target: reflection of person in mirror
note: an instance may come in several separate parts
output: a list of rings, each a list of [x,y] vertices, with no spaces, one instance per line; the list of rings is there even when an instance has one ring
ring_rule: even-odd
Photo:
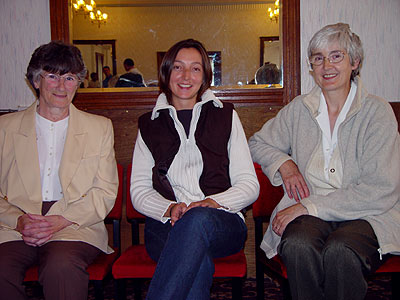
[[[102,252],[111,253],[112,249],[108,245],[108,236],[104,220],[114,205],[118,187],[118,177],[114,149],[113,127],[109,119],[80,111],[71,103],[81,80],[85,77],[86,70],[79,48],[59,42],[51,42],[36,48],[29,63],[26,76],[39,99],[25,110],[0,116],[0,285],[1,299],[26,299],[23,282],[26,270],[33,265],[38,265],[39,282],[43,287],[44,298],[48,300],[87,300],[89,277],[86,268]]]
[[[145,227],[145,242],[148,253],[158,264],[149,288],[147,299],[160,300],[210,299],[210,291],[214,269],[213,258],[228,256],[238,252],[243,249],[247,234],[247,230],[241,210],[250,205],[258,197],[259,187],[242,125],[232,104],[224,103],[217,99],[209,88],[212,80],[212,70],[206,50],[200,42],[190,39],[176,43],[167,51],[160,66],[159,83],[161,93],[152,112],[142,115],[139,120],[139,131],[134,151],[130,193],[134,207],[147,217]]]
[[[103,88],[105,88],[109,87],[109,80],[114,76],[111,73],[110,67],[108,66],[104,66],[103,69],[104,76],[104,80],[102,82]]]
[[[92,72],[90,75],[90,79],[91,78],[88,84],[88,88],[100,88],[100,82],[98,78],[98,74],[96,72]]]
[[[385,260],[386,253],[400,254],[400,144],[397,121],[390,105],[386,100],[368,93],[358,75],[363,61],[364,54],[360,37],[351,31],[348,24],[339,23],[325,26],[313,36],[308,46],[308,60],[316,85],[309,94],[298,96],[280,111],[275,118],[269,121],[248,141],[254,161],[260,164],[273,185],[284,185],[285,195],[275,209],[261,245],[269,259],[278,253],[287,267],[287,273],[292,299],[333,299],[337,300],[364,299],[367,292],[367,283],[364,276],[373,273]]]
[[[281,80],[281,73],[276,64],[268,62],[267,61],[264,65],[257,70],[255,78],[255,83],[258,84],[279,84]]]
[[[82,88],[87,88],[89,84],[89,73],[87,70],[87,72],[84,79],[81,82],[79,87]]]
[[[124,68],[128,72],[120,76],[115,86],[116,87],[142,87],[146,86],[144,82],[143,76],[139,70],[134,66],[134,62],[132,59],[128,58],[124,60]]]

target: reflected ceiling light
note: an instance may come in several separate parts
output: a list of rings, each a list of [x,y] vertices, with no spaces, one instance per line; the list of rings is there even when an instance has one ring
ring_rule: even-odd
[[[73,6],[74,8],[76,13],[79,14],[88,15],[92,12],[93,12],[96,6],[96,4],[94,0],[86,1],[89,3],[87,3],[83,0],[76,0],[74,4],[73,2]]]
[[[99,10],[97,10],[96,13],[92,12],[90,12],[90,18],[93,24],[97,22],[99,27],[100,27],[101,24],[105,24],[107,20],[109,14],[103,13]]]
[[[279,18],[279,0],[276,0],[274,4],[274,9],[270,8],[268,8],[268,14],[271,21],[273,21],[278,22]]]
[[[94,0],[87,0],[86,2],[83,0],[76,0],[73,4],[73,9],[74,7],[76,13],[78,14],[82,14],[86,17],[88,14],[92,23],[97,23],[100,28],[100,24],[105,24],[108,18],[108,14],[104,13],[103,13],[99,10],[96,9],[96,4]]]

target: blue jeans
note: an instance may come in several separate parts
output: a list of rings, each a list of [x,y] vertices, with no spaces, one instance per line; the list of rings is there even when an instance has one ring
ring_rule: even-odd
[[[243,248],[247,235],[247,229],[245,223],[238,215],[212,208],[197,207],[190,210],[172,227],[169,222],[165,224],[150,218],[146,218],[145,233],[145,240],[146,248],[151,258],[158,262],[156,270],[151,282],[147,296],[147,300],[169,300],[183,300],[187,299],[194,300],[209,300],[214,270],[213,258],[224,257],[237,253]]]

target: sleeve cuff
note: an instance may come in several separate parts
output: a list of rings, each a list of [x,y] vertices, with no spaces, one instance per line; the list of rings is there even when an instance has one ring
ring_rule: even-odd
[[[317,209],[315,205],[307,198],[303,199],[299,202],[308,210],[309,215],[311,215],[317,217],[318,215]]]

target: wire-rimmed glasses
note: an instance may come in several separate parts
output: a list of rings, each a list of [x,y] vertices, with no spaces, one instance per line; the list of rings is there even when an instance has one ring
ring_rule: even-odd
[[[339,63],[342,61],[343,61],[345,54],[343,51],[333,51],[326,57],[321,54],[317,54],[313,55],[309,58],[309,62],[311,65],[318,66],[322,65],[326,58],[330,63],[334,64]]]
[[[71,88],[75,87],[79,84],[80,80],[79,79],[76,75],[70,74],[65,74],[61,76],[61,75],[51,73],[48,73],[44,74],[40,74],[40,76],[46,80],[46,82],[52,85],[58,85],[62,79],[63,81],[65,86]]]

